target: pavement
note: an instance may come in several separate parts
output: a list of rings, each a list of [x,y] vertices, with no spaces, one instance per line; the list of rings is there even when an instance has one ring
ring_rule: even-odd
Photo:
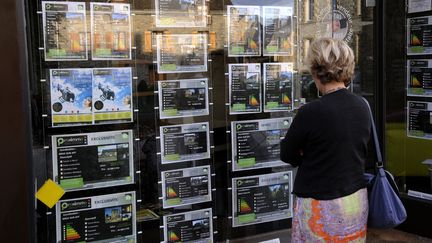
[[[420,236],[393,229],[389,230],[372,230],[372,229],[368,231],[367,238],[367,242],[370,243],[432,243],[432,239],[421,237]]]
[[[367,243],[432,243],[432,239],[422,237],[412,234],[393,229],[387,230],[381,230],[369,229],[367,236]],[[238,239],[230,240],[225,243],[259,243],[263,241],[268,241],[278,239],[280,243],[290,243],[290,230],[282,230],[269,233]],[[268,242],[271,243],[275,243],[278,241]]]

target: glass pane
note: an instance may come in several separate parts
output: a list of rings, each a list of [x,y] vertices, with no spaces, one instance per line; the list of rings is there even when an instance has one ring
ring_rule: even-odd
[[[356,53],[356,76],[350,87],[354,92],[367,97],[373,102],[375,98],[373,7],[366,6],[365,1],[294,0],[274,1],[242,0],[208,1],[204,0],[84,0],[80,2],[58,1],[28,2],[29,45],[32,75],[30,82],[33,117],[34,153],[36,164],[36,187],[40,187],[48,178],[57,183],[67,192],[53,210],[38,202],[38,242],[105,241],[124,240],[131,242],[171,242],[199,240],[214,242],[241,238],[291,228],[293,198],[291,191],[296,171],[279,160],[279,145],[299,107],[321,97],[304,61],[312,41],[323,36],[346,40]],[[89,222],[99,227],[88,230]],[[87,217],[96,220],[85,223]]]
[[[431,8],[427,1],[408,1],[409,5],[406,13],[403,1],[388,2],[386,7],[394,9],[386,15],[387,23],[393,23],[387,29],[387,65],[386,72],[388,77],[386,109],[386,140],[388,168],[392,171],[397,178],[400,190],[406,195],[427,200],[432,200],[431,167],[430,159],[431,133],[430,105],[431,99],[429,82],[430,60],[430,49],[426,33],[431,24],[430,17],[426,11]],[[399,51],[406,50],[406,52]]]

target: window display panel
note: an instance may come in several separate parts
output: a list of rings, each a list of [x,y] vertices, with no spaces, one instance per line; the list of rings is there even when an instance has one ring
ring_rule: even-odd
[[[211,175],[210,166],[203,166],[199,167],[196,167],[162,172],[162,184],[163,204],[163,208],[169,208],[211,201]]]
[[[156,27],[207,27],[207,11],[206,0],[155,0],[156,14]]]
[[[252,6],[231,5],[227,6],[228,16],[228,56],[232,57],[241,56],[261,56],[261,23],[260,25],[261,10],[259,6]]]
[[[207,72],[207,35],[203,34],[159,34],[157,37],[157,59],[158,73],[178,73],[201,72]]]
[[[385,31],[386,38],[377,40],[379,43],[383,43],[386,50],[385,59],[391,62],[397,61],[401,65],[385,65],[385,74],[387,82],[384,86],[384,93],[376,92],[377,102],[384,97],[384,103],[376,103],[385,106],[383,119],[386,123],[381,125],[385,132],[385,154],[386,160],[385,167],[394,175],[403,199],[409,212],[409,207],[415,207],[415,211],[426,212],[429,203],[425,200],[432,200],[432,189],[431,185],[432,173],[425,162],[432,157],[430,153],[431,142],[430,101],[430,89],[431,69],[429,62],[431,51],[431,19],[429,11],[431,4],[430,0],[388,1],[384,6],[393,11],[384,13],[385,20],[388,24]],[[377,108],[377,120],[380,120],[382,109]],[[423,218],[430,218],[425,213]],[[424,232],[431,232],[425,228]]]
[[[432,1],[430,0],[408,0],[408,13],[412,13],[421,12],[432,10]]]
[[[263,69],[264,67],[264,112],[281,111],[288,111],[293,109],[293,97],[294,93],[293,80],[293,63],[265,63]]]
[[[50,93],[51,105],[52,125],[53,127],[66,126],[70,126],[89,125],[93,124],[92,99],[92,69],[50,69]]]
[[[132,130],[125,130],[121,131],[117,131],[93,133],[87,133],[67,135],[57,135],[52,137],[53,169],[53,177],[55,182],[59,183],[61,187],[67,191],[80,190],[112,186],[133,183],[134,179],[133,170],[133,139]]]
[[[165,126],[160,127],[160,135],[161,157],[162,164],[166,164],[180,162],[205,159],[210,158],[210,146],[209,125],[208,121],[203,123],[185,124],[181,125]]]
[[[288,165],[280,160],[280,142],[285,136],[293,118],[277,118],[275,119],[254,120],[244,121],[235,121],[231,123],[232,135],[232,170],[235,171]]]
[[[262,12],[263,10],[263,44],[264,42],[263,52],[264,56],[271,56],[275,55],[282,56],[289,56],[293,55],[294,46],[293,43],[293,24],[292,20],[293,10],[291,7],[274,6],[264,6]]]
[[[56,212],[57,242],[67,243],[78,242],[125,242],[132,243],[136,242],[135,196],[135,192],[120,193],[66,200],[62,200],[57,203]]]
[[[261,113],[261,63],[251,63],[249,64],[229,64],[229,92],[230,114]]]
[[[45,61],[62,61],[87,60],[87,51],[86,8],[84,2],[59,2],[43,1],[42,4],[43,24],[43,28]]]
[[[176,242],[180,242],[209,243],[213,243],[213,226],[212,211],[211,207],[206,209],[193,211],[179,214],[172,214],[164,217],[163,221],[165,242],[173,243]]]
[[[209,113],[208,90],[208,78],[202,79],[178,80],[159,81],[158,84],[160,119],[197,116],[208,115]]]
[[[92,57],[93,60],[126,60],[131,59],[131,35],[130,12],[130,4],[108,3],[94,3],[90,3],[91,12],[91,31],[92,43],[91,41]]]
[[[133,118],[132,89],[132,72],[131,68],[95,68],[93,71],[93,95],[94,119],[96,124],[107,123],[132,122]]]
[[[329,1],[312,1],[308,2],[311,23],[303,23],[303,1],[274,1],[230,0],[225,1],[185,0],[103,1],[83,1],[88,15],[87,30],[81,31],[88,43],[81,46],[86,48],[90,60],[83,62],[45,62],[41,42],[43,38],[41,13],[43,9],[41,2],[28,1],[29,22],[29,50],[36,53],[32,57],[31,70],[35,70],[30,85],[35,108],[43,107],[42,120],[38,110],[34,110],[42,124],[34,123],[35,150],[52,147],[56,152],[52,162],[50,152],[43,150],[37,178],[54,173],[61,177],[60,165],[80,157],[73,163],[90,168],[93,173],[55,181],[67,189],[66,198],[111,194],[126,190],[136,192],[137,208],[141,213],[138,222],[138,242],[203,242],[236,241],[233,239],[289,228],[290,222],[286,220],[247,227],[232,228],[230,207],[226,207],[231,195],[230,189],[232,178],[252,176],[262,178],[259,174],[281,171],[287,167],[277,159],[278,143],[287,130],[275,120],[291,116],[293,109],[315,98],[317,91],[301,88],[312,83],[301,80],[306,66],[303,60],[302,44],[305,39],[312,41],[323,32],[332,33],[330,21],[322,20],[325,16],[334,16]],[[68,91],[63,87],[53,86],[51,93],[43,83],[51,69],[68,68],[74,70],[79,68],[91,70],[88,79],[79,71]],[[371,49],[370,33],[362,30],[374,26],[362,3],[360,14],[353,16],[354,25],[347,24],[347,17],[339,21],[343,30],[355,30],[353,37],[366,36],[361,46]],[[38,231],[48,236],[55,231],[45,208],[38,205]],[[215,235],[207,227],[206,216],[194,216],[189,211],[210,207],[219,215],[213,219]],[[89,142],[92,136],[118,135],[130,128],[132,142],[117,138],[111,141],[97,140]],[[239,226],[274,220],[265,216],[262,206],[257,206],[256,220],[252,222],[240,215]],[[51,125],[51,111],[60,107],[67,115],[77,116]],[[186,175],[202,164],[216,169],[213,175],[197,172],[197,176]],[[231,127],[233,122],[247,126],[256,121],[259,129],[237,131]],[[65,145],[76,136],[87,137],[87,144]],[[158,221],[168,214],[184,217],[184,220],[169,222]],[[87,92],[87,99],[78,97],[75,84]],[[357,78],[372,80],[369,73],[362,72]],[[210,181],[217,181],[218,189],[213,195]],[[71,173],[84,173],[90,169],[74,168]],[[127,167],[133,169],[132,180],[128,182]],[[63,139],[67,141],[59,145],[48,138]],[[179,174],[162,179],[168,170]],[[370,62],[360,56],[358,61],[370,67]],[[194,200],[192,195],[197,189],[202,198]],[[124,67],[132,67],[130,71],[114,74]],[[115,168],[114,172],[103,169],[106,164]],[[63,159],[63,153],[72,153],[71,158]],[[38,235],[38,242],[51,242]],[[126,157],[121,153],[127,149],[132,149]],[[55,94],[52,103],[46,95]],[[202,177],[201,181],[195,179],[192,186],[192,177]],[[174,193],[183,201],[179,205]],[[366,53],[360,47],[355,53]],[[236,159],[229,152],[230,148],[235,152]],[[368,52],[362,56],[372,57],[372,53]],[[61,0],[61,4],[75,4]],[[255,188],[266,188],[263,183]],[[276,221],[280,211],[275,210]],[[105,242],[117,242],[107,238]],[[53,172],[51,166],[58,166]],[[231,141],[234,132],[236,139]]]
[[[291,170],[286,172],[275,173],[255,176],[232,178],[232,209],[233,227],[236,227],[267,222],[275,221],[292,217],[292,196],[291,192],[292,188],[292,174]]]
[[[407,20],[407,26],[408,24],[407,31],[407,55],[421,55],[432,54],[432,16],[425,16],[427,17],[409,18]]]
[[[432,97],[432,60],[426,59],[419,59],[415,60],[407,60],[407,96],[413,96]]]
[[[432,102],[420,102],[408,101],[408,137],[422,138],[427,139],[432,139]]]

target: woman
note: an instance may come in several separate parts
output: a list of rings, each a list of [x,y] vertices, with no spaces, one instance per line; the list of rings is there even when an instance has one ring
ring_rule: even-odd
[[[367,106],[363,100],[358,96],[349,92],[346,87],[353,78],[355,62],[353,52],[345,42],[328,38],[323,38],[312,43],[307,57],[307,61],[312,75],[317,87],[323,95],[320,99],[309,103],[301,107],[294,119],[291,126],[281,144],[281,159],[298,169],[294,185],[293,192],[297,197],[294,212],[292,232],[292,242],[366,242],[366,227],[368,211],[367,189],[363,178],[364,165],[370,133],[371,124]]]

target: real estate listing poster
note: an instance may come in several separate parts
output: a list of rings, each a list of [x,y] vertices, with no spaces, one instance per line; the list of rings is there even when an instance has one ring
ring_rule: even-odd
[[[432,139],[432,102],[422,102],[408,101],[408,115],[407,119],[408,123],[407,128],[407,136],[410,137],[425,139]]]
[[[261,63],[251,63],[249,64],[229,64],[229,92],[230,114],[261,113]]]
[[[210,146],[209,125],[208,121],[203,123],[186,124],[170,126],[160,126],[160,133],[161,159],[162,164],[166,164],[180,162],[198,160],[210,158]]]
[[[263,6],[263,44],[264,42],[263,52],[264,56],[289,56],[293,55],[294,48],[293,41],[293,23],[292,19],[293,11],[291,7],[269,6]]]
[[[291,124],[292,118],[288,117],[289,118],[276,118],[259,120],[241,121],[235,121],[231,123],[232,145],[232,170],[234,171],[254,169],[288,165],[280,160],[280,142],[285,136]]]
[[[110,123],[133,122],[133,110],[132,87],[132,73],[131,68],[93,68],[93,97],[94,119],[95,124]]]
[[[256,6],[227,5],[228,17],[228,56],[232,57],[243,56],[261,56],[261,36],[260,7]]]
[[[180,242],[213,243],[213,228],[212,211],[211,207],[206,209],[198,210],[164,216],[163,221],[164,232],[165,242]]]
[[[160,116],[161,119],[185,117],[209,115],[208,88],[208,81],[207,77],[202,79],[173,80],[161,81],[158,82],[158,92]]]
[[[136,213],[135,191],[122,193],[112,194],[59,201],[56,206],[56,242],[72,243],[73,242],[124,242],[133,243],[137,242],[136,233]]]
[[[432,97],[432,60],[428,59],[412,59],[407,61],[407,95],[409,96]]]
[[[408,13],[412,13],[428,11],[432,10],[432,1],[430,0],[408,0]]]
[[[92,69],[50,69],[50,95],[51,107],[52,127],[68,126],[89,125],[93,123],[92,102]]]
[[[213,243],[213,226],[212,211],[211,207],[206,209],[198,210],[164,216],[163,221],[164,232],[165,242],[181,242],[188,243],[186,242],[203,243]]]
[[[264,112],[283,111],[289,111],[293,109],[293,91],[294,93],[293,84],[293,63],[265,63],[264,66]]]
[[[169,208],[211,201],[211,175],[210,166],[200,166],[202,167],[197,167],[175,170],[161,172],[162,177],[163,208]]]
[[[293,200],[291,192],[292,190],[292,171],[283,172],[253,176],[234,178],[232,180],[232,213],[233,227],[237,227],[274,221],[291,218],[293,214],[292,208]]]
[[[432,16],[424,16],[426,17],[410,18],[407,19],[407,55],[423,55],[432,54]]]
[[[207,26],[207,9],[206,0],[155,0],[156,16],[156,27],[179,27],[183,28],[185,27],[189,28],[194,27],[194,28]]]
[[[126,184],[130,184],[134,182],[133,149],[133,136],[131,130],[117,131],[63,135],[57,135],[52,137],[52,148],[53,178],[61,187],[67,191],[81,190],[113,186]]]
[[[42,4],[43,26],[45,61],[63,61],[84,60],[88,60],[87,51],[86,8],[84,2],[57,2],[43,1]]]
[[[91,18],[91,31],[92,43],[91,41],[92,57],[93,60],[126,60],[131,59],[131,35],[130,4],[110,3],[96,3],[92,2],[90,4],[91,12],[90,10]]]
[[[201,72],[207,72],[207,35],[203,34],[161,34],[157,36],[157,59],[158,73],[178,73]]]

